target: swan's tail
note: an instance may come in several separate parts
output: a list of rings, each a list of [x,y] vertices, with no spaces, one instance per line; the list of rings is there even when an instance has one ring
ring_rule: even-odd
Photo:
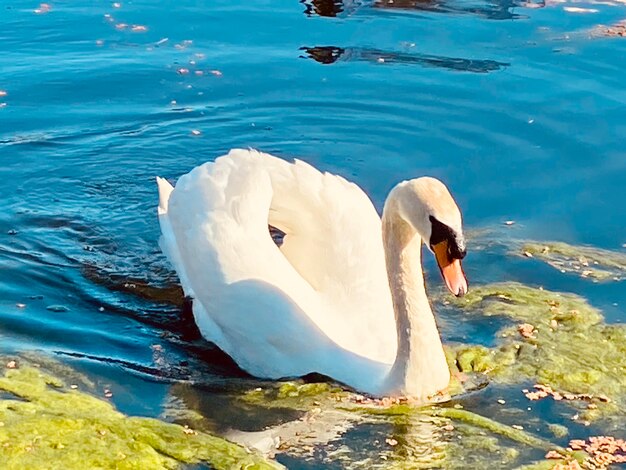
[[[191,287],[186,274],[185,267],[181,259],[181,255],[168,213],[170,197],[175,188],[168,181],[160,177],[156,177],[156,181],[159,195],[158,216],[161,232],[161,236],[159,240],[159,246],[177,272],[184,293],[187,298],[195,299],[195,295]],[[192,309],[197,322],[201,318],[202,326],[202,332],[206,339],[220,345],[226,344],[226,340],[223,336],[220,329],[213,321],[200,302],[192,301]]]
[[[179,251],[174,233],[168,216],[169,200],[174,188],[168,181],[160,177],[156,177],[159,195],[158,217],[162,235],[159,240],[159,246],[174,267],[178,273],[184,291],[187,296],[191,296],[191,294],[180,258]]]
[[[163,178],[157,176],[156,180],[158,188],[159,196],[158,214],[159,216],[167,214],[168,210],[169,199],[172,192],[174,188],[168,181]]]

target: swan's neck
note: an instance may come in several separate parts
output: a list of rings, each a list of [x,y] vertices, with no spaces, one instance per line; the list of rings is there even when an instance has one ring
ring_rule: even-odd
[[[422,239],[413,227],[401,217],[395,204],[386,204],[383,216],[383,238],[385,249],[386,263],[396,320],[398,340],[398,348],[396,358],[391,370],[385,380],[384,389],[385,394],[409,396],[424,401],[429,400],[449,386],[450,375],[437,326],[426,294],[421,259]]]

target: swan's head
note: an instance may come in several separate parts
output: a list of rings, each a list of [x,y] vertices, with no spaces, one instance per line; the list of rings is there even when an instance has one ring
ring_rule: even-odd
[[[459,209],[448,189],[440,180],[430,177],[422,177],[400,183],[392,192],[398,204],[397,209],[401,217],[415,228],[424,242],[434,254],[441,273],[450,292],[456,296],[462,296],[468,291],[468,282],[462,269],[461,260],[466,256],[466,248],[462,228],[462,217]]]

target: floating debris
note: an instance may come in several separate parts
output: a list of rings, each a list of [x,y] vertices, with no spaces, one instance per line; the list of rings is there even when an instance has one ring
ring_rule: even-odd
[[[201,135],[201,131],[195,129],[191,131],[191,134],[195,136],[197,136]]]
[[[526,257],[532,257],[546,263],[564,273],[575,274],[583,278],[589,278],[597,281],[622,280],[626,277],[626,254],[620,252],[591,247],[570,245],[562,242],[525,242],[519,251]]]
[[[144,32],[148,31],[148,28],[146,26],[142,25],[132,25],[131,30],[133,32]]]
[[[626,19],[613,25],[606,26],[602,25],[598,26],[591,31],[592,36],[609,37],[626,37]]]
[[[527,323],[523,323],[523,324],[518,325],[517,329],[521,336],[525,338],[534,338],[535,327],[531,324]]]
[[[571,440],[569,444],[569,450],[583,450],[590,455],[591,464],[595,466],[591,468],[607,468],[609,465],[626,463],[626,441],[623,439],[619,439],[609,436],[593,436],[587,440],[577,439]]]
[[[16,306],[17,308],[22,309],[26,308],[26,304],[22,303],[17,303]]]
[[[193,44],[193,41],[191,40],[185,40],[180,43],[175,45],[175,48],[181,50],[185,49]]]
[[[38,8],[33,11],[37,14],[44,14],[49,12],[52,8],[50,4],[46,3],[41,3]]]
[[[211,70],[210,72],[212,75],[220,77],[224,75],[223,74],[221,71],[217,70]]]
[[[571,7],[567,6],[562,9],[565,11],[571,13],[597,13],[599,10],[591,8]]]
[[[188,68],[180,67],[182,68],[178,68],[177,71],[178,74],[183,75],[189,74],[189,70]]]
[[[546,459],[562,459],[563,457],[560,453],[553,450],[550,450],[545,456]]]
[[[556,401],[567,400],[571,401],[575,400],[584,401],[596,401],[604,403],[611,402],[610,398],[602,394],[596,395],[584,393],[578,394],[565,392],[561,393],[555,391],[549,386],[541,384],[537,384],[533,387],[538,390],[536,392],[525,390],[522,391],[529,400],[537,400],[551,396]],[[589,403],[588,409],[597,409],[597,405],[594,403]]]
[[[54,312],[59,312],[57,313],[65,312],[69,311],[69,308],[65,306],[61,305],[50,305],[45,308],[48,310]]]

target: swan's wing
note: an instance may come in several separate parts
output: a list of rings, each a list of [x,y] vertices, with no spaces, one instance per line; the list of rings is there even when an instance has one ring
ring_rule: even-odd
[[[240,366],[254,375],[272,378],[302,375],[317,371],[354,382],[349,367],[361,361],[342,350],[319,326],[329,328],[330,314],[321,307],[320,297],[294,269],[273,242],[267,229],[267,220],[272,193],[269,177],[257,158],[248,161],[225,157],[198,167],[178,181],[173,191],[164,180],[159,180],[160,199],[159,218],[163,235],[161,245],[177,271],[186,294],[194,296],[194,316],[203,336],[214,342],[235,359]]]
[[[165,215],[160,216],[165,249],[181,278],[184,289],[200,301],[203,312],[193,312],[205,336],[219,345],[245,368],[255,374],[270,376],[269,371],[255,370],[253,362],[272,363],[271,354],[293,354],[293,369],[332,349],[330,342],[363,356],[383,362],[392,362],[395,351],[395,333],[393,319],[383,322],[385,314],[392,315],[384,267],[379,219],[369,199],[356,187],[333,175],[324,175],[302,162],[294,164],[255,151],[235,150],[211,163],[200,166],[181,178],[169,197]],[[267,229],[268,221],[287,232],[282,254],[273,242]],[[342,211],[340,201],[332,201],[333,197],[342,197],[341,187],[352,193],[352,200],[361,201],[361,212],[351,203]],[[264,341],[273,352],[259,352],[258,344]],[[314,176],[323,187],[304,186]],[[355,259],[373,255],[374,262],[359,263]],[[286,370],[286,359],[275,356],[277,364]],[[374,304],[386,306],[382,312]],[[314,202],[306,202],[307,197],[314,197]],[[309,256],[301,256],[299,250],[303,250]],[[333,227],[335,221],[342,227]],[[371,232],[370,239],[363,235]]]
[[[322,173],[307,163],[297,160],[291,163],[267,154],[259,154],[271,178],[273,194],[268,222],[286,233],[280,250],[298,272],[325,300],[337,314],[334,327],[346,333],[339,341],[342,345],[367,357],[391,363],[395,357],[397,336],[384,257],[380,218],[368,196],[356,185],[335,174]],[[230,155],[237,157],[245,151],[233,151]]]

